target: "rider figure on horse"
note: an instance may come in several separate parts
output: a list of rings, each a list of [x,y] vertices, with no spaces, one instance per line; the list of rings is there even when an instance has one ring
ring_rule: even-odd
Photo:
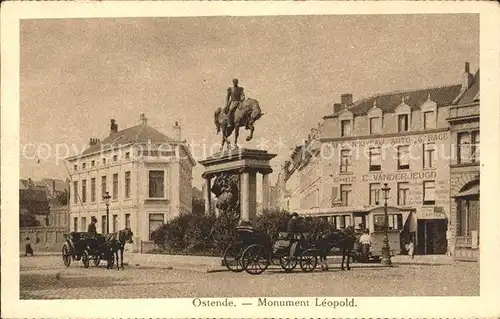
[[[92,216],[91,219],[91,221],[88,226],[87,232],[90,236],[95,237],[96,237],[97,233],[96,225],[97,221],[96,217]]]
[[[290,257],[293,257],[293,252],[294,254],[292,247],[294,247],[294,243],[298,242],[299,240],[297,235],[300,235],[299,227],[298,222],[298,213],[294,212],[292,214],[287,226],[287,231],[290,241]]]
[[[238,79],[234,78],[232,87],[228,87],[227,92],[226,101],[225,114],[227,114],[228,124],[229,128],[234,126],[234,113],[236,109],[245,99],[244,88],[239,86],[238,85]]]

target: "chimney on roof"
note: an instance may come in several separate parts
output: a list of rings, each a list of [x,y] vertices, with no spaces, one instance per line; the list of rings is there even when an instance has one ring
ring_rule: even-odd
[[[345,107],[347,107],[353,104],[353,95],[351,94],[342,94],[341,97],[341,104]]]
[[[470,64],[469,62],[465,62],[465,67],[464,72],[462,76],[462,89],[466,89],[470,87],[472,84],[473,78],[473,74],[470,73]]]
[[[118,125],[116,123],[115,119],[111,119],[110,130],[110,134],[115,133],[119,132],[118,131]]]
[[[335,103],[334,102],[333,111],[334,114],[338,112],[342,109],[342,104],[340,103]]]
[[[173,125],[174,133],[174,137],[173,135],[174,140],[179,141],[181,141],[181,128],[176,120],[174,127]]]
[[[99,139],[95,138],[90,138],[89,145],[92,146],[97,145],[99,143]]]
[[[141,113],[140,117],[141,125],[147,125],[147,119],[144,113]]]

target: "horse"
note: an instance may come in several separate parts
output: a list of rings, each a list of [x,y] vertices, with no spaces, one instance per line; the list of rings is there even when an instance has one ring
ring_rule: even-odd
[[[111,258],[116,257],[116,261],[117,269],[120,270],[120,265],[122,270],[124,269],[123,258],[123,254],[126,242],[127,243],[133,244],[133,233],[130,228],[126,228],[119,231],[113,233],[106,236],[106,241],[110,242],[110,253],[111,253],[110,260],[112,260]],[[108,259],[108,264],[107,269],[110,269],[111,265],[110,261]],[[118,253],[118,252],[120,252],[120,259]]]
[[[354,249],[354,245],[356,241],[355,233],[353,226],[349,226],[343,230],[337,230],[329,233],[325,235],[319,235],[314,244],[317,249],[318,249],[322,270],[328,270],[327,257],[328,254],[333,247],[341,249],[342,255],[341,270],[345,270],[344,265],[345,257],[347,256],[346,270],[351,270],[349,261],[351,257],[351,253]]]
[[[237,142],[239,135],[239,128],[244,126],[246,130],[250,130],[250,135],[246,137],[246,141],[250,141],[253,137],[254,129],[254,123],[263,116],[258,101],[254,99],[249,98],[240,103],[240,104],[234,111],[234,127],[228,125],[228,115],[225,109],[219,107],[214,114],[214,122],[216,126],[217,134],[222,131],[222,136],[221,151],[223,151],[225,143],[230,149],[230,142],[228,138],[234,130],[235,136],[234,143],[236,148],[238,148]]]

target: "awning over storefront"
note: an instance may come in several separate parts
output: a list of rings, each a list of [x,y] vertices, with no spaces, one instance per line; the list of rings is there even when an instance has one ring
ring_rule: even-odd
[[[460,192],[452,197],[455,198],[466,197],[475,196],[479,195],[479,184],[474,184],[476,185],[473,185],[469,188],[465,190]]]
[[[407,227],[409,232],[416,232],[417,226],[417,222],[415,214],[413,211],[405,211],[407,212],[403,212],[403,224],[405,227],[406,228]]]

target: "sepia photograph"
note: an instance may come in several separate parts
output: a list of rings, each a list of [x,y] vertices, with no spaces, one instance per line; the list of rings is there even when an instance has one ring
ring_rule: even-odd
[[[19,210],[9,210],[9,226],[18,254],[2,258],[4,263],[12,257],[18,275],[19,302],[42,300],[157,300],[186,297],[191,308],[237,308],[240,317],[247,309],[309,308],[356,311],[366,297],[484,297],[481,258],[486,244],[480,225],[498,223],[487,205],[480,205],[480,181],[488,183],[483,160],[491,155],[480,140],[480,115],[488,109],[480,101],[480,70],[489,67],[482,64],[482,13],[359,13],[347,14],[308,14],[136,16],[90,16],[18,19],[18,110],[17,143],[2,144],[2,184],[19,192],[14,204],[2,194],[3,200]],[[20,168],[4,183],[6,147],[10,147]],[[2,99],[2,142],[6,133],[5,103]],[[482,138],[492,143],[487,129]]]

